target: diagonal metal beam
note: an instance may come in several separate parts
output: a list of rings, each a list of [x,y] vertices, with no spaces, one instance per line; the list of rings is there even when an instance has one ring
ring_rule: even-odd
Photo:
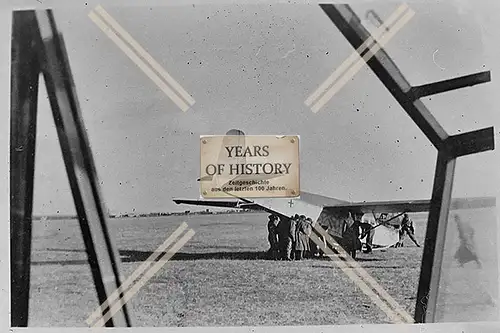
[[[11,105],[10,116],[11,120],[10,137],[10,242],[11,264],[11,327],[26,327],[28,323],[30,282],[30,274],[32,231],[32,214],[35,158],[37,113],[38,86],[40,70],[36,52],[32,51],[37,42],[35,37],[37,29],[34,13],[22,11],[13,13],[12,31],[11,66]]]
[[[44,64],[42,69],[67,172],[76,208],[92,274],[100,305],[117,289],[122,296],[118,251],[113,243],[107,221],[107,212],[103,203],[95,166],[79,105],[66,51],[62,37],[58,32],[53,15],[51,10],[36,12],[43,45],[40,55]],[[119,311],[106,322],[106,326],[132,326],[128,305],[123,303]]]
[[[423,102],[409,97],[409,93],[412,87],[402,74],[397,66],[387,54],[382,47],[367,63],[372,70],[393,96],[436,148],[440,149],[448,135],[424,104]],[[347,5],[320,4],[322,9],[337,27],[354,48],[357,49],[365,41],[372,35],[363,27],[360,20],[351,8]]]

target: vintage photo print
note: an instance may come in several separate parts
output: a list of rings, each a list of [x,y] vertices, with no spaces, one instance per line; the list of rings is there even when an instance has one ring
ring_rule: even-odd
[[[2,88],[9,103],[6,140],[9,144],[9,244],[5,249],[5,272],[10,272],[5,301],[10,327],[170,327],[323,327],[382,324],[481,323],[487,327],[499,321],[499,228],[497,215],[499,122],[498,96],[498,6],[494,1],[332,2],[124,2],[102,2],[6,8],[2,45],[9,53]]]

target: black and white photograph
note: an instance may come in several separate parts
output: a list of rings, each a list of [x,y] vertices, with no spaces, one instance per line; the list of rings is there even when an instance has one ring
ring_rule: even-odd
[[[5,123],[8,154],[9,245],[5,245],[5,273],[10,275],[1,309],[9,312],[9,327],[252,327],[370,325],[374,324],[493,323],[500,321],[500,231],[497,214],[500,116],[498,100],[500,37],[499,5],[494,1],[455,1],[249,2],[79,2],[57,6],[35,0],[32,7],[2,9],[9,30],[1,33],[5,60],[0,87],[10,104]]]

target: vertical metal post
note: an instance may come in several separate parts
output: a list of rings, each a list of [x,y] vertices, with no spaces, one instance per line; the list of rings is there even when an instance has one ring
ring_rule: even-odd
[[[414,319],[416,323],[434,322],[435,318],[443,255],[443,251],[445,244],[449,210],[451,199],[456,159],[444,149],[438,153],[432,196],[425,240],[417,297],[417,302]]]
[[[11,98],[10,159],[10,240],[11,262],[11,327],[26,327],[28,323],[29,303],[31,250],[32,234],[32,215],[35,157],[38,88],[39,70],[34,34],[36,23],[34,12],[14,12],[12,26],[11,73]]]
[[[119,254],[113,243],[108,227],[107,218],[107,212],[102,201],[96,169],[80,111],[72,75],[62,37],[58,33],[51,10],[36,12],[41,35],[43,63],[42,69],[67,172],[76,208],[92,274],[98,298],[100,304],[104,303],[111,294],[120,288],[121,282],[121,277],[119,273]],[[106,326],[132,326],[127,304],[121,299],[117,302],[123,302],[121,309],[107,321]],[[104,315],[109,308],[104,306],[101,310]],[[124,294],[120,291],[120,298]]]

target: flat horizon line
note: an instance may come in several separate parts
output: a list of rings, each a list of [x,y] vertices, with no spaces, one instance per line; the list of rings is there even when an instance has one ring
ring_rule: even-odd
[[[164,212],[138,213],[109,214],[108,217],[114,218],[129,217],[157,217],[173,215],[178,215],[201,214],[223,214],[246,213],[262,213],[262,211],[246,211],[242,209],[240,210],[216,211],[190,211]],[[50,215],[39,214],[31,216],[35,220],[46,218],[48,219],[53,218],[63,219],[66,218],[78,218],[78,215],[64,214],[52,214]]]

